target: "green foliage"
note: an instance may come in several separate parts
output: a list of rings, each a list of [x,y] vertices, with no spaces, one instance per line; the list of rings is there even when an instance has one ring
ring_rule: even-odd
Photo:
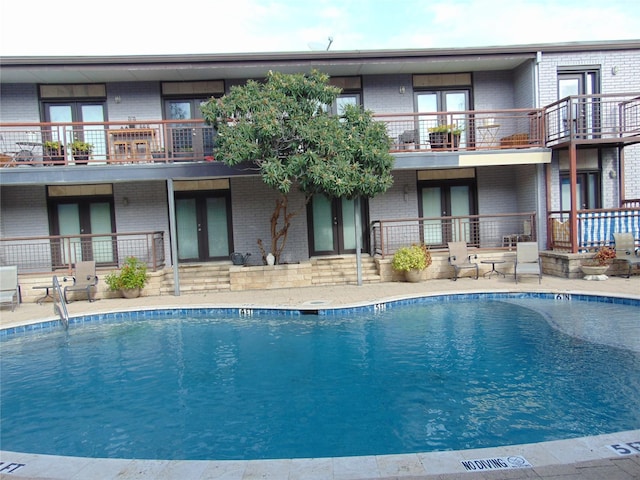
[[[430,133],[451,133],[455,135],[460,135],[463,130],[464,130],[461,126],[452,124],[442,124],[437,126],[428,129]]]
[[[43,144],[43,148],[47,151],[58,151],[60,150],[62,146],[60,142],[58,141],[45,141]]]
[[[294,189],[302,190],[308,202],[316,192],[334,198],[372,197],[387,190],[393,183],[391,173],[393,158],[389,153],[391,142],[383,122],[374,122],[372,113],[355,106],[346,107],[342,116],[331,115],[326,107],[334,103],[341,90],[330,85],[328,76],[313,69],[309,74],[288,75],[270,71],[265,82],[248,81],[244,86],[233,86],[228,94],[218,99],[212,99],[202,106],[203,118],[217,130],[217,144],[214,155],[217,160],[231,166],[246,162],[256,165],[264,183],[282,194],[272,217],[272,240],[271,251],[278,259],[284,245],[292,214],[286,212],[288,194]],[[277,226],[280,214],[284,215],[284,225]]]
[[[394,270],[404,272],[411,270],[422,270],[431,265],[432,261],[431,255],[426,245],[422,244],[414,244],[409,247],[403,247],[397,250],[393,257],[391,265]]]
[[[143,288],[148,281],[147,266],[144,262],[139,261],[136,257],[131,256],[126,258],[125,262],[120,272],[111,272],[105,277],[105,281],[111,290],[117,291],[123,289]]]
[[[78,140],[76,140],[70,144],[70,147],[73,154],[88,154],[92,152],[93,146],[92,144]]]

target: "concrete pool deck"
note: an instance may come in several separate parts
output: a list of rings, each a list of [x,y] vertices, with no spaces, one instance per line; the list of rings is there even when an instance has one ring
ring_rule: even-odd
[[[623,480],[640,479],[640,429],[598,436],[525,445],[519,445],[473,450],[378,456],[250,461],[185,461],[98,459],[42,455],[16,452],[0,451],[0,478],[43,479],[122,479],[224,479],[231,480],[266,479],[332,479],[336,480],[377,479],[510,479],[531,478],[554,479],[592,479]],[[320,309],[368,304],[434,294],[501,292],[539,292],[606,295],[640,298],[640,275],[629,278],[611,277],[606,281],[573,280],[544,276],[540,285],[535,277],[525,277],[516,285],[512,277],[473,280],[464,277],[455,282],[448,280],[431,280],[419,283],[386,283],[358,286],[331,286],[255,291],[211,293],[191,295],[100,300],[91,303],[82,300],[67,305],[70,316],[114,311],[185,306]],[[0,309],[0,328],[6,328],[55,318],[51,304],[21,304],[13,313],[7,308]],[[493,470],[510,457],[525,458],[532,467]],[[619,455],[611,445],[618,445]]]

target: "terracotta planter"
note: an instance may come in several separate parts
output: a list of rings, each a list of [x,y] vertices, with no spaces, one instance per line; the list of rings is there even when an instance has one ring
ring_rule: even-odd
[[[407,282],[413,283],[417,283],[421,281],[422,281],[422,275],[423,271],[422,270],[414,269],[410,269],[412,270],[405,271],[404,275]]]
[[[121,292],[123,297],[128,299],[132,298],[136,298],[140,296],[141,290],[140,288],[134,288],[130,289],[121,289]]]

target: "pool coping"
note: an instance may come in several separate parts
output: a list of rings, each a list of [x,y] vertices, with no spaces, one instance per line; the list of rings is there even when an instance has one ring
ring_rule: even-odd
[[[535,472],[554,466],[620,458],[626,456],[640,457],[640,429],[607,434],[546,442],[466,450],[372,456],[259,460],[154,460],[71,457],[7,451],[0,450],[0,474],[10,474],[12,478],[78,479],[83,478],[119,479],[176,478],[244,480],[252,478],[327,479],[353,480],[412,477],[422,477],[478,473],[484,475],[498,471],[500,458],[516,457],[525,459]],[[373,302],[367,301],[333,307],[326,303],[297,307],[280,307],[253,305],[238,307],[219,307],[228,310],[247,309],[312,311],[325,310],[333,312],[358,308],[374,309],[386,304],[410,301],[426,297],[490,294],[527,296],[528,294],[579,295],[640,301],[640,295],[622,295],[575,291],[541,291],[483,290],[479,289],[461,294],[440,292],[402,295]],[[180,309],[219,308],[208,305],[177,306],[164,305],[160,307],[117,309],[122,312]],[[40,329],[36,325],[48,322],[59,322],[54,315],[0,329],[5,330],[22,326],[29,331]],[[105,315],[114,312],[101,312]],[[101,315],[95,312],[89,315]]]

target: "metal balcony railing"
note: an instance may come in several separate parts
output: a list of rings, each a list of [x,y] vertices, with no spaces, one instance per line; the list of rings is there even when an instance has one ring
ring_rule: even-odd
[[[101,165],[116,165],[140,163],[192,161],[213,161],[213,150],[216,133],[213,128],[204,124],[203,120],[181,120],[179,124],[174,121],[140,122],[71,123],[63,124],[49,123],[27,124],[0,124],[0,162],[5,166],[35,165],[40,166]],[[79,149],[82,145],[89,146],[89,151]]]
[[[550,105],[545,108],[546,140],[548,146],[569,142],[588,143],[613,143],[631,140],[640,141],[640,94],[627,95],[603,95],[581,95],[566,97]]]
[[[146,263],[151,270],[155,271],[165,265],[164,232],[134,232],[126,233],[67,235],[34,237],[16,237],[0,238],[0,263],[4,265],[17,265],[19,273],[47,273],[61,271],[71,274],[75,263],[82,260],[95,260],[98,267],[108,267],[115,268],[121,266],[127,256],[133,256]]]
[[[392,141],[391,152],[426,151],[439,152],[551,147],[568,141],[602,143],[640,143],[640,94],[618,95],[584,95],[567,97],[542,109],[475,110],[446,112],[376,114],[373,118],[386,124],[388,134]],[[0,166],[39,165],[59,165],[64,166],[92,164],[116,165],[138,163],[194,161],[214,161],[216,131],[201,120],[158,120],[140,121],[130,120],[125,122],[75,123],[0,123]],[[77,141],[90,145],[90,152],[79,151]]]
[[[537,241],[537,236],[535,226],[536,212],[525,213],[458,216],[432,217],[384,220],[378,220],[371,223],[371,233],[373,252],[384,257],[392,254],[398,249],[404,246],[423,243],[433,249],[446,249],[448,241],[464,241],[471,247],[482,249],[502,249],[509,250],[513,249],[518,241]]]
[[[544,118],[542,109],[510,109],[510,110],[439,112],[405,114],[377,114],[374,119],[386,123],[389,136],[393,140],[392,151],[397,152],[411,150],[427,150],[436,152],[451,151],[468,151],[513,148],[532,148],[544,146]]]

